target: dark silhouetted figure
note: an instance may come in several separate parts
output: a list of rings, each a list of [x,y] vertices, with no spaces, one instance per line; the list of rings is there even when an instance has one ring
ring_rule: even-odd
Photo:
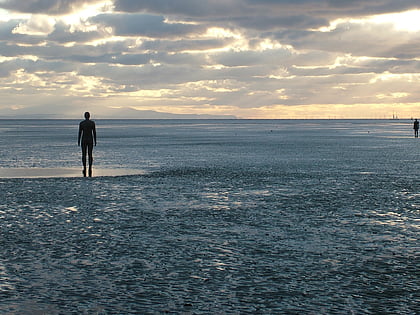
[[[90,120],[90,113],[86,112],[84,115],[85,119],[84,121],[80,122],[79,126],[78,141],[78,145],[81,145],[82,151],[83,175],[86,178],[86,153],[88,153],[89,159],[89,177],[93,176],[92,175],[93,153],[93,145],[97,146],[96,145],[96,129],[94,121]]]
[[[416,119],[415,119],[413,128],[414,130],[415,139],[416,138],[418,138],[419,130],[419,121]]]

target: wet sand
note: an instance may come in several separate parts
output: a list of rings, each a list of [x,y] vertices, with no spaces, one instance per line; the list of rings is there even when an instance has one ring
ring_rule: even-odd
[[[4,177],[0,179],[0,314],[418,314],[418,294],[420,183],[418,179],[420,140],[413,138],[411,121],[269,121],[120,121],[98,122],[101,139],[94,152],[94,177],[85,179],[81,173],[80,151],[74,140],[75,121],[12,121],[9,128],[0,129],[0,166]],[[45,147],[45,126],[49,127],[49,146]]]
[[[0,168],[0,177],[5,179],[10,178],[64,178],[79,177],[83,177],[81,169],[77,168]],[[119,176],[137,175],[144,174],[144,172],[140,170],[130,169],[98,169],[94,168],[92,177]]]

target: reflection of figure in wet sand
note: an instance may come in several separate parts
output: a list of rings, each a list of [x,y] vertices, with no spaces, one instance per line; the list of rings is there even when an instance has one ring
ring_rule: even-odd
[[[414,132],[415,138],[418,138],[419,126],[419,121],[416,119],[415,119],[413,128],[414,130]]]
[[[94,121],[90,120],[90,114],[88,111],[84,114],[85,120],[80,123],[79,127],[78,140],[78,145],[81,145],[82,151],[83,174],[86,178],[86,153],[88,153],[89,159],[89,177],[93,176],[92,175],[93,153],[93,145],[97,146],[96,145],[96,129]]]

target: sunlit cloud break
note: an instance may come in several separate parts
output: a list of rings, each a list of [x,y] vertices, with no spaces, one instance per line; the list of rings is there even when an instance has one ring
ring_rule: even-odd
[[[178,114],[206,115],[247,118],[390,118],[395,112],[401,117],[419,117],[420,81],[420,5],[417,1],[393,1],[389,0],[346,2],[304,0],[300,1],[244,0],[210,1],[170,0],[136,1],[126,0],[104,1],[62,0],[52,1],[30,0],[22,1],[0,0],[0,117],[21,116],[78,117],[85,109],[95,113],[96,117],[144,115],[150,111]]]

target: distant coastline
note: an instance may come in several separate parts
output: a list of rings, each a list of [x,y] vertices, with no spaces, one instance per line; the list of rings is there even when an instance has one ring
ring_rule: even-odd
[[[309,118],[244,118],[233,116],[223,116],[201,115],[180,115],[168,117],[119,117],[103,115],[96,115],[92,118],[95,120],[186,120],[184,121],[193,120],[235,120],[242,121],[291,121],[381,121],[393,123],[403,122],[410,122],[414,119],[408,118],[404,118],[396,120],[385,118]],[[0,115],[0,121],[15,120],[80,120],[81,118],[74,116],[42,115],[28,115],[4,116]]]
[[[121,109],[110,109],[103,113],[94,114],[96,113],[92,110],[93,117],[100,119],[238,119],[238,117],[231,115],[221,115],[199,114],[178,114],[148,110],[137,110],[129,108],[123,108]],[[0,115],[0,119],[72,119],[76,116],[65,114],[40,114],[36,113],[14,112],[10,112],[4,115]],[[82,110],[80,116],[84,113]]]
[[[331,117],[319,118],[311,117],[289,118],[248,118],[238,117],[234,115],[223,115],[201,114],[179,114],[149,110],[138,110],[131,108],[109,108],[104,111],[97,112],[93,109],[91,109],[94,119],[141,120],[177,120],[256,120],[330,120],[379,120],[398,121],[413,120],[413,118],[395,118],[395,114],[392,118],[383,117],[367,118],[345,118]],[[80,115],[67,113],[60,114],[58,113],[53,113],[41,114],[23,110],[10,110],[0,115],[0,120],[17,119],[51,120],[74,119],[82,118],[83,110],[80,111]]]

